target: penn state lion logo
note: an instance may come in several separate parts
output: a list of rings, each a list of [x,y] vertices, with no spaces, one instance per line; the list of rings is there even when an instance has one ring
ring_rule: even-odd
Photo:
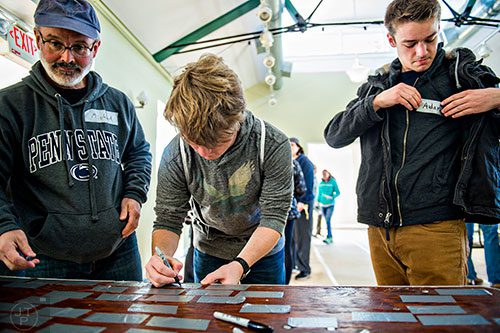
[[[87,163],[81,163],[75,165],[70,169],[70,173],[72,177],[79,181],[87,181],[90,179],[89,164]],[[93,175],[94,179],[97,179],[98,170],[96,166],[94,164],[93,167]]]

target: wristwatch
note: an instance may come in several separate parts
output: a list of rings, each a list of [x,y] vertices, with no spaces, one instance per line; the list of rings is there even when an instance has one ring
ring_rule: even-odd
[[[247,262],[243,258],[239,257],[235,257],[232,261],[236,261],[237,262],[241,265],[243,269],[243,273],[240,279],[240,281],[244,279],[248,274],[250,271],[250,267]]]

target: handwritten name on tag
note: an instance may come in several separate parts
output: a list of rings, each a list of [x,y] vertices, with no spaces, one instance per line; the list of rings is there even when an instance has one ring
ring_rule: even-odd
[[[90,110],[85,111],[85,121],[87,122],[100,123],[105,123],[113,125],[118,125],[118,113],[114,112],[106,111],[107,110],[88,109]]]
[[[438,101],[427,99],[422,99],[422,103],[421,104],[416,110],[418,112],[429,113],[433,114],[440,115],[442,116],[441,109],[442,111],[442,106],[440,105],[440,101]]]

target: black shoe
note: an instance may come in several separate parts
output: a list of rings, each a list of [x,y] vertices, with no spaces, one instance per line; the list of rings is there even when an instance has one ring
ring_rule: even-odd
[[[298,280],[305,280],[311,278],[310,273],[301,272],[295,276],[295,279]]]

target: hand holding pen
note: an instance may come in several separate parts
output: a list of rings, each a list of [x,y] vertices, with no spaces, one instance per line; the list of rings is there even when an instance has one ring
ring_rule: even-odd
[[[166,266],[170,269],[173,270],[172,266],[170,264],[165,255],[157,245],[155,248],[155,250],[156,254],[160,257],[165,265]],[[182,287],[177,272],[176,275],[174,277],[175,282],[181,287]]]

